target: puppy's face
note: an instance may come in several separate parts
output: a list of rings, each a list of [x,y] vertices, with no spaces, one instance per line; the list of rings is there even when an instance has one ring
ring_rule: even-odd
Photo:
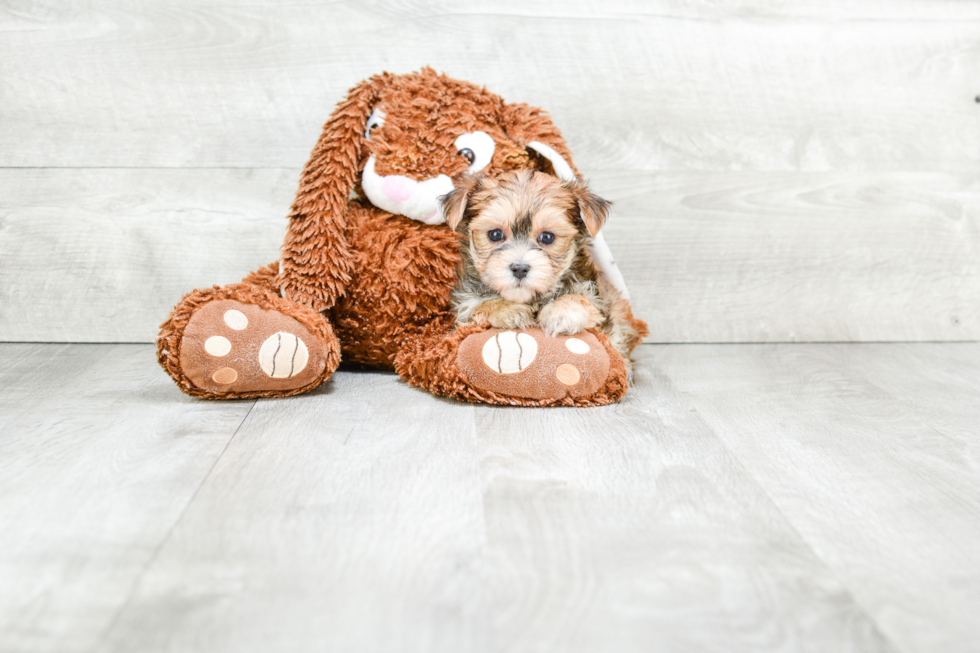
[[[587,237],[595,235],[605,219],[609,204],[589,192],[582,182],[564,182],[544,173],[525,170],[507,174],[496,179],[467,175],[457,179],[457,188],[444,198],[444,212],[451,227],[468,236],[468,255],[483,284],[506,300],[518,303],[531,303],[551,294],[562,276],[572,265]]]

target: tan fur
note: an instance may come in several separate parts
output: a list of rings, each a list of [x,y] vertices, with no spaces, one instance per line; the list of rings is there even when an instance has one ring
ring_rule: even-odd
[[[536,316],[537,322],[545,331],[549,335],[572,335],[581,331],[602,325],[607,321],[599,307],[584,295],[570,294],[561,296],[541,308]]]
[[[528,304],[517,303],[498,298],[481,302],[472,312],[470,321],[476,324],[488,324],[494,327],[504,329],[521,329],[535,324],[535,316],[532,308]]]
[[[489,324],[503,328],[541,327],[549,336],[572,335],[597,327],[611,339],[614,348],[622,354],[629,368],[631,351],[642,337],[624,300],[614,288],[603,280],[584,247],[606,221],[609,203],[591,193],[583,182],[563,182],[540,171],[515,171],[490,180],[466,174],[443,202],[448,221],[466,237],[459,279],[454,296],[458,324]],[[517,277],[513,266],[528,266],[524,277]],[[539,240],[544,232],[554,237],[550,244]],[[496,243],[489,236],[496,233],[504,238]]]

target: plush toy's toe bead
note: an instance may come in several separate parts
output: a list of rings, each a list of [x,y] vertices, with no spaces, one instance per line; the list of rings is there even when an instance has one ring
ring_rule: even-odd
[[[497,333],[494,337],[487,340],[482,349],[483,362],[491,369],[501,374],[512,374],[521,372],[532,363],[537,353],[537,342],[529,334],[521,332],[504,331]]]
[[[266,339],[259,351],[259,363],[264,373],[273,378],[290,378],[299,374],[304,370],[308,362],[309,356],[308,349],[303,340],[288,332],[280,331]]]
[[[582,332],[573,337],[549,337],[541,329],[533,328],[521,332],[492,329],[468,336],[460,345],[457,356],[457,366],[468,382],[477,388],[508,397],[538,401],[586,398],[598,391],[609,376],[610,368],[609,355],[592,333]]]
[[[222,357],[228,354],[231,350],[231,344],[229,340],[221,336],[212,336],[205,341],[204,347],[206,352],[211,355],[217,357]]]
[[[573,386],[579,382],[581,378],[581,374],[576,367],[567,363],[565,363],[558,366],[556,370],[556,378],[563,384],[567,386]]]
[[[238,377],[237,371],[231,368],[226,367],[218,369],[212,376],[212,380],[219,385],[228,385],[235,382]]]
[[[196,387],[214,393],[242,393],[291,390],[310,384],[324,372],[328,355],[327,347],[295,319],[277,312],[233,300],[217,300],[206,304],[195,312],[184,331],[180,346],[180,365],[185,375]]]
[[[573,353],[582,355],[587,354],[590,350],[589,345],[581,339],[573,337],[569,337],[565,342],[565,347]]]
[[[223,316],[224,322],[232,329],[240,331],[248,327],[248,318],[240,311],[234,309],[226,310]]]

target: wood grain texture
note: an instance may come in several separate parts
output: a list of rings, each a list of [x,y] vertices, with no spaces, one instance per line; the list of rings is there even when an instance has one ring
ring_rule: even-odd
[[[497,641],[500,651],[719,651],[895,651],[824,563],[818,559],[668,378],[648,364],[650,348],[640,347],[636,385],[621,405],[600,409],[558,411],[478,407],[475,422],[481,443],[484,502],[492,573]]]
[[[666,379],[643,372],[631,401],[611,409],[546,411],[479,408],[438,400],[403,385],[390,375],[340,372],[325,393],[257,405],[138,588],[100,650],[371,651],[646,651],[651,650],[754,651],[893,651],[832,574],[814,555]]]
[[[980,175],[933,173],[683,173],[639,174],[626,171],[595,174],[595,188],[614,201],[614,213],[604,230],[630,288],[637,314],[650,323],[649,342],[731,342],[980,340]]]
[[[481,651],[494,650],[481,559],[485,546],[482,503],[477,479],[472,407],[434,398],[383,373],[338,373],[323,390],[285,400],[258,403],[137,589],[100,651]]]
[[[152,2],[137,5],[97,0],[5,4],[0,12],[0,93],[0,166],[161,166],[298,167],[304,162],[329,111],[352,84],[385,68],[404,73],[428,64],[459,78],[475,80],[512,101],[526,101],[549,109],[565,133],[581,169],[708,170],[976,170],[980,164],[977,96],[980,60],[976,55],[980,10],[970,2],[834,2],[802,7],[775,1],[742,0],[728,5],[630,0],[527,3],[486,0],[460,5],[446,2],[302,3]]]
[[[614,202],[614,213],[604,231],[631,289],[637,313],[651,324],[650,342],[971,340],[980,338],[980,175],[936,173],[648,173],[619,170],[592,174],[593,188]],[[150,342],[174,302],[193,288],[237,281],[252,269],[276,259],[298,170],[10,170],[0,172],[0,340]]]
[[[847,358],[848,367],[863,373],[878,387],[902,399],[904,405],[920,420],[935,428],[955,442],[955,447],[967,465],[980,469],[980,440],[976,436],[980,423],[980,403],[976,387],[980,380],[980,348],[971,343],[946,345],[942,344],[904,345],[896,349],[885,346],[869,346],[858,349]]]
[[[276,258],[299,171],[333,106],[356,81],[381,70],[408,71],[429,64],[460,78],[475,80],[510,99],[548,107],[573,149],[578,165],[618,207],[606,233],[654,342],[908,341],[980,339],[980,149],[980,56],[980,4],[950,0],[834,1],[808,5],[771,0],[745,0],[724,4],[634,0],[542,2],[318,2],[304,3],[150,2],[134,5],[106,0],[0,4],[0,341],[148,342],[178,297],[194,288],[231,282]]]
[[[199,287],[238,282],[250,271],[278,259],[288,211],[299,175],[297,170],[201,170],[91,169],[87,170],[9,169],[0,172],[0,341],[152,342],[162,321],[184,293]]]
[[[911,344],[645,346],[638,349],[637,384],[622,404],[600,409],[541,410],[476,407],[433,398],[384,373],[341,372],[311,395],[254,403],[187,400],[164,378],[149,372],[152,347],[124,345],[1,345],[0,362],[0,650],[21,653],[48,651],[443,651],[464,652],[585,651],[972,651],[978,638],[980,453],[975,436],[980,410],[980,343]]]
[[[174,392],[173,384],[155,368],[151,346],[16,345],[0,344],[0,544],[0,650],[11,653],[40,651],[91,652],[128,598],[138,577],[177,521],[251,406],[250,402],[215,404],[191,400]]]
[[[653,364],[671,378],[824,562],[831,568],[890,640],[905,651],[974,651],[980,634],[975,616],[980,608],[980,487],[980,451],[976,446],[977,391],[980,380],[980,345],[956,345],[672,346],[654,349]]]

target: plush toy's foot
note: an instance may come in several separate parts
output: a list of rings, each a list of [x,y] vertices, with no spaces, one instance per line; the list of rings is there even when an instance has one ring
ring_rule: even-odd
[[[399,352],[395,362],[396,369],[403,378],[436,394],[470,401],[501,405],[542,406],[593,406],[610,404],[623,397],[628,387],[626,366],[622,357],[602,334],[589,330],[572,336],[549,337],[538,327],[516,332],[467,324],[449,333],[425,335]]]
[[[240,285],[221,289],[197,291],[185,298],[163,328],[159,353],[160,361],[185,393],[208,398],[237,398],[285,396],[310,390],[329,378],[339,362],[339,345],[325,319],[314,311],[274,296],[262,289]]]
[[[327,351],[311,333],[292,317],[233,300],[220,300],[209,303],[195,313],[185,329],[181,345],[180,362],[183,373],[197,387],[212,393],[243,393],[272,390],[288,391],[308,385],[320,376],[326,364]]]
[[[607,379],[610,369],[610,356],[592,333],[584,332],[572,337],[561,336],[547,337],[541,329],[532,328],[524,331],[506,331],[494,329],[469,336],[461,343],[457,356],[457,363],[460,371],[467,381],[477,388],[497,394],[535,400],[559,401],[567,397],[584,398],[594,394]]]

